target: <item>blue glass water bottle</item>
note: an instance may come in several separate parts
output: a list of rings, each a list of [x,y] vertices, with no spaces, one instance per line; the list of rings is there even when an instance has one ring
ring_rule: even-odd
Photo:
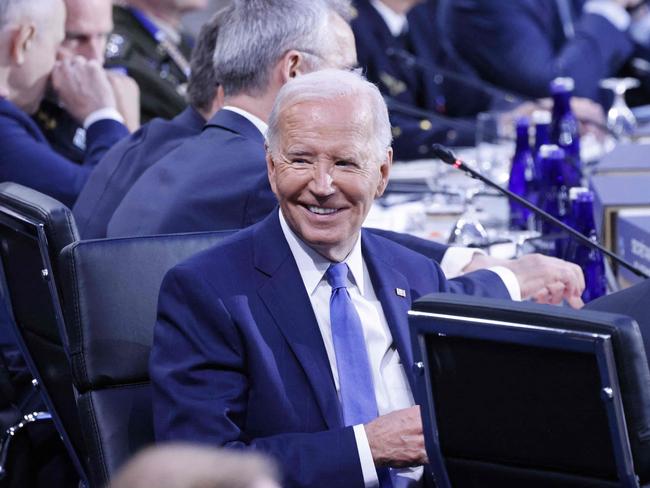
[[[570,213],[568,189],[564,179],[565,151],[556,145],[541,145],[539,154],[542,173],[542,178],[540,188],[540,207],[548,213],[562,222],[567,223]],[[558,237],[552,241],[545,241],[549,244],[540,250],[555,257],[564,257],[566,237]],[[544,236],[561,233],[562,229],[543,219],[538,227]]]
[[[582,269],[585,279],[585,289],[582,295],[582,299],[586,303],[604,295],[607,289],[604,258],[599,250],[589,247],[574,240],[573,249],[568,258]],[[594,193],[585,188],[578,187],[570,189],[570,199],[572,206],[572,225],[575,229],[597,243],[597,235],[595,225],[593,207]]]
[[[565,77],[555,78],[551,83],[551,91],[554,101],[550,131],[551,143],[555,144],[564,149],[566,162],[564,172],[565,183],[568,187],[581,186],[582,168],[580,156],[580,141],[578,121],[572,111],[570,102],[574,86],[574,79]]]
[[[534,163],[529,140],[529,120],[525,117],[520,117],[516,123],[516,146],[515,153],[513,157],[508,188],[511,191],[524,198],[529,199],[534,179]],[[510,201],[510,228],[523,230],[528,229],[531,222],[531,211],[517,202]]]

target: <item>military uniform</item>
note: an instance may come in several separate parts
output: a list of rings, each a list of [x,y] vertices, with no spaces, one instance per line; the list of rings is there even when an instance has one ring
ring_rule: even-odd
[[[106,68],[122,68],[139,84],[141,105],[141,122],[144,123],[155,117],[172,118],[182,111],[187,106],[185,91],[189,73],[189,59],[193,43],[189,35],[181,34],[179,45],[174,44],[156,24],[139,10],[129,7],[114,6],[113,10],[114,30],[108,40],[106,54]]]
[[[85,158],[86,142],[86,132],[74,118],[64,109],[55,102],[47,98],[44,99],[35,115],[32,117],[39,127],[54,150],[69,160],[78,164],[82,164]]]
[[[431,157],[431,144],[437,142],[452,145],[471,145],[474,141],[475,124],[473,115],[490,107],[491,100],[480,91],[445,78],[441,75],[432,74],[389,55],[390,51],[406,51],[426,65],[443,66],[468,78],[474,78],[474,74],[459,66],[453,66],[440,47],[439,35],[436,29],[436,5],[432,0],[412,8],[407,14],[408,28],[402,35],[394,36],[380,14],[368,0],[355,0],[353,4],[356,11],[351,24],[354,32],[359,63],[363,68],[368,79],[375,83],[386,97],[393,129],[395,158],[401,160]],[[420,109],[433,115],[420,116],[408,112],[409,107],[416,111]]]

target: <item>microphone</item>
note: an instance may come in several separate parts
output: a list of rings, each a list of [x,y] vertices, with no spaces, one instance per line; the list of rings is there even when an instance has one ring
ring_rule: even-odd
[[[484,183],[509,197],[530,210],[537,215],[559,227],[576,239],[589,247],[600,251],[616,262],[625,267],[637,275],[645,279],[649,278],[648,275],[621,257],[607,249],[598,243],[593,241],[587,237],[520,196],[507,189],[503,188],[499,185],[468,166],[461,160],[456,158],[450,150],[441,144],[432,144],[432,150],[433,154],[445,163],[464,172],[471,177]]]

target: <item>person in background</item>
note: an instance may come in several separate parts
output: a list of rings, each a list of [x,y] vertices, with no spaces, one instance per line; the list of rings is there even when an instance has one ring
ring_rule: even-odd
[[[156,118],[147,123],[138,131],[116,144],[102,159],[95,168],[73,207],[73,211],[81,237],[85,239],[106,237],[107,225],[115,210],[131,187],[146,170],[189,138],[199,134],[206,123],[223,104],[223,95],[215,76],[212,60],[221,21],[222,13],[218,12],[202,28],[192,53],[191,70],[187,92],[189,106],[171,120]]]
[[[194,42],[193,38],[182,30],[181,18],[184,14],[206,7],[207,0],[126,0],[116,2],[113,11],[114,29],[108,40],[106,54],[106,67],[122,68],[135,79],[140,88],[141,120],[144,124],[156,116],[169,119],[179,114],[188,105],[185,97],[190,70],[189,58]]]
[[[84,59],[80,56],[65,57],[57,62],[57,54],[65,36],[65,6],[62,0],[43,2],[39,0],[0,0],[0,148],[0,181],[13,181],[30,187],[55,198],[71,208],[92,168],[115,142],[128,134],[117,108],[117,102],[107,74],[97,61]],[[69,112],[86,129],[86,149],[83,165],[77,165],[54,151],[30,116],[38,109],[51,79],[51,84],[59,99]]]
[[[575,95],[600,101],[599,80],[617,75],[626,62],[636,53],[635,26],[647,21],[644,16],[637,18],[633,11],[642,0],[513,0],[505,2],[486,0],[438,0],[442,6],[450,39],[458,53],[486,80],[494,84],[530,97],[544,97],[550,94],[549,84],[555,78],[561,76],[574,78],[575,84]]]
[[[103,66],[107,37],[113,29],[111,0],[65,0],[66,10],[65,38],[61,46],[62,54],[67,57],[80,56],[87,60],[94,60]],[[86,141],[85,129],[59,104],[55,94],[50,91],[45,97],[33,118],[39,126],[52,147],[60,154],[73,162],[82,163],[85,157]],[[139,125],[139,90],[136,83],[129,77],[115,71],[108,71],[107,75],[113,89],[118,111],[122,116],[129,131],[136,130]]]
[[[230,451],[207,446],[182,443],[174,443],[150,447],[140,452],[123,467],[109,483],[108,488],[279,488],[277,468],[271,460],[259,454]]]
[[[432,157],[432,143],[460,146],[474,146],[477,128],[476,117],[478,113],[491,110],[501,112],[500,131],[507,135],[512,130],[516,118],[548,105],[547,101],[527,101],[525,97],[515,97],[503,91],[495,90],[480,79],[476,71],[456,54],[447,37],[445,27],[440,15],[441,0],[353,0],[356,14],[351,23],[354,32],[359,63],[368,79],[376,83],[387,100],[393,129],[395,157],[397,161]],[[591,100],[575,99],[572,106],[580,118],[601,124],[605,121],[602,108]]]

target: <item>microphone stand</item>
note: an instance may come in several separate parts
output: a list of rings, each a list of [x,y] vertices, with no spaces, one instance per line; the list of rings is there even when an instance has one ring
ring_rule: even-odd
[[[497,190],[548,221],[559,227],[582,243],[591,248],[597,249],[604,254],[642,278],[647,279],[648,275],[621,257],[567,225],[540,208],[518,195],[507,189],[503,188],[499,185],[468,166],[462,161],[456,158],[452,152],[444,146],[439,144],[433,144],[432,149],[433,154],[446,163],[464,172],[471,177],[480,181]]]

